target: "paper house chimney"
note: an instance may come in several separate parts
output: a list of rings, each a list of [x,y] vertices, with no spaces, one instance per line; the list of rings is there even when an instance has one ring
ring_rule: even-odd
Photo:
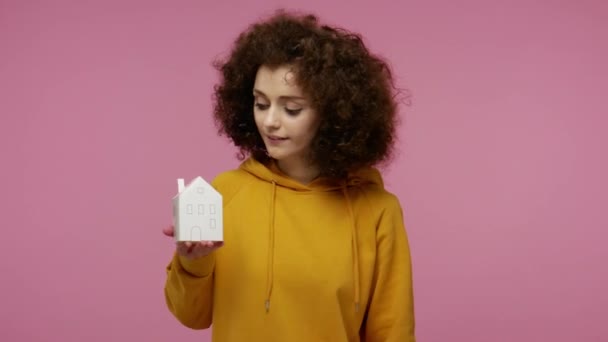
[[[222,196],[213,187],[200,177],[197,177],[185,186],[184,179],[178,179],[178,192],[173,199],[173,220],[175,232],[174,237],[176,241],[223,241],[223,215]]]

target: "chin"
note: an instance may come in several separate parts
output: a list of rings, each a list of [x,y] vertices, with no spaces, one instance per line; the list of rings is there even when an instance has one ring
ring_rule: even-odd
[[[295,159],[298,159],[300,154],[296,151],[291,150],[287,150],[283,148],[277,148],[273,146],[270,146],[270,148],[266,147],[267,154],[269,157],[275,160],[279,161],[283,161]]]
[[[285,156],[279,153],[273,153],[269,152],[268,155],[271,158],[275,160],[279,161],[285,158]]]
[[[281,158],[281,153],[278,153],[271,148],[266,147],[266,152],[269,157],[277,160]]]

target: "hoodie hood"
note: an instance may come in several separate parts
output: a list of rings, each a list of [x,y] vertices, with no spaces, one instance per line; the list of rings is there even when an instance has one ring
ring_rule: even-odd
[[[273,160],[269,165],[265,165],[250,157],[240,165],[241,169],[261,179],[270,183],[275,182],[276,185],[296,191],[334,191],[339,190],[345,187],[349,187],[367,185],[375,185],[383,188],[384,184],[380,173],[377,169],[370,167],[361,169],[357,171],[349,173],[345,179],[339,180],[334,180],[323,177],[318,178],[307,184],[303,184],[292,179],[281,171]]]
[[[271,196],[270,212],[268,226],[268,247],[267,282],[265,308],[267,313],[270,309],[273,283],[274,277],[273,273],[274,265],[274,236],[275,206],[277,194],[276,188],[281,187],[300,192],[318,192],[339,191],[343,194],[351,231],[351,243],[353,263],[353,280],[354,296],[353,300],[355,312],[359,310],[360,294],[359,256],[357,238],[357,229],[349,188],[373,185],[383,188],[384,184],[380,173],[377,169],[370,167],[349,173],[345,179],[337,180],[320,177],[307,184],[303,184],[292,179],[281,171],[274,160],[266,166],[251,157],[239,165],[241,169],[262,180],[268,182]]]

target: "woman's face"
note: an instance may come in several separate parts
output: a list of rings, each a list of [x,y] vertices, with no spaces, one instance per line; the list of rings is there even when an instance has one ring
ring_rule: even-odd
[[[295,74],[289,66],[282,66],[275,68],[261,66],[257,73],[253,90],[254,100],[254,117],[259,132],[262,137],[269,155],[280,162],[300,165],[307,162],[307,157],[310,151],[312,141],[319,126],[319,116],[308,98],[297,84]]]

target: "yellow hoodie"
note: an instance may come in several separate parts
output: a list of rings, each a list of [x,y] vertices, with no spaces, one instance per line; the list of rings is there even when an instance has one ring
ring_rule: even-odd
[[[270,342],[355,341],[387,341],[414,342],[414,313],[410,253],[399,200],[384,189],[381,176],[376,169],[368,168],[352,174],[342,184],[320,178],[307,185],[300,184],[279,171],[273,164],[267,167],[253,159],[248,159],[237,169],[220,174],[211,184],[224,196],[224,246],[207,256],[193,261],[175,254],[168,267],[165,291],[167,307],[183,325],[195,329],[206,329],[213,323],[212,335],[215,342],[250,341]]]

